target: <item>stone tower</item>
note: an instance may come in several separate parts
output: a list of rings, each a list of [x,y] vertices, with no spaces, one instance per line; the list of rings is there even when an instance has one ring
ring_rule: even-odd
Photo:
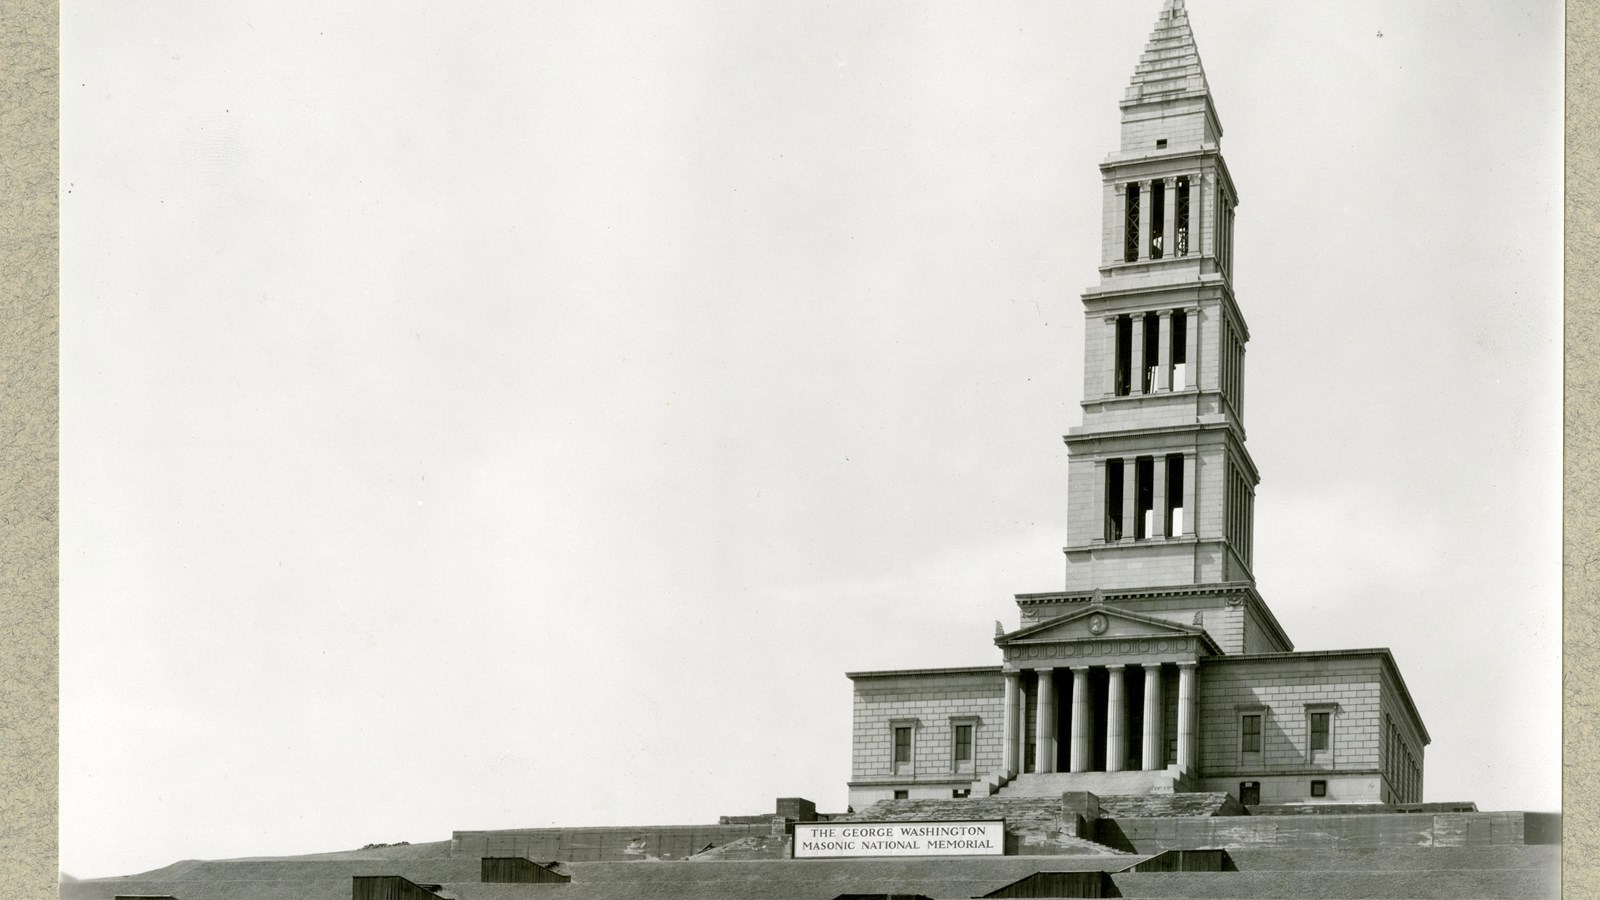
[[[1232,290],[1232,225],[1238,197],[1220,148],[1221,128],[1183,1],[1166,0],[1121,104],[1121,145],[1102,162],[1104,222],[1099,284],[1082,295],[1086,315],[1083,423],[1065,436],[1069,454],[1069,513],[1065,592],[1019,595],[1025,624],[1070,612],[1068,604],[1092,597],[1153,616],[1205,626],[1225,652],[1259,652],[1292,649],[1255,590],[1252,569],[1253,498],[1259,474],[1244,444],[1244,351],[1249,332]]]

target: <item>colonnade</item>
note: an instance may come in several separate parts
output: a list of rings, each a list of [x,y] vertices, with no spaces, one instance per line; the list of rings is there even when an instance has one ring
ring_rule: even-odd
[[[1090,772],[1096,739],[1104,741],[1106,771],[1123,771],[1129,748],[1126,664],[1071,667],[1069,772]],[[1143,682],[1141,770],[1152,771],[1166,768],[1161,664],[1141,665]],[[1055,689],[1055,667],[1037,667],[1037,718],[1034,741],[1034,773],[1047,773],[1057,771],[1059,701]],[[1193,661],[1178,661],[1176,744],[1178,767],[1191,771],[1196,766],[1197,728],[1197,663]],[[1021,670],[1005,671],[1004,761],[1008,773],[1022,774],[1026,740],[1026,692]],[[1091,668],[1102,668],[1107,672],[1106,726],[1102,735],[1093,734],[1095,718],[1089,680]]]
[[[1200,251],[1197,244],[1206,179],[1201,172],[1114,184],[1114,190],[1120,215],[1114,217],[1113,242],[1114,259],[1125,262],[1138,262],[1167,257],[1194,255]],[[1155,184],[1162,186],[1163,208],[1159,226],[1152,213]],[[1139,199],[1136,214],[1129,210],[1128,196],[1130,187],[1136,188]],[[1179,218],[1179,196],[1184,195],[1187,217]],[[1136,236],[1129,233],[1129,228],[1137,228]]]
[[[1157,359],[1145,360],[1147,314],[1109,315],[1105,317],[1104,358],[1111,363],[1105,367],[1105,383],[1101,386],[1106,395],[1120,394],[1117,378],[1121,367],[1118,363],[1118,318],[1128,318],[1131,331],[1129,349],[1127,393],[1133,395],[1181,390],[1196,387],[1200,341],[1200,307],[1193,304],[1176,309],[1162,309],[1153,312],[1157,329]],[[1178,372],[1174,364],[1173,315],[1182,314],[1184,329],[1182,352],[1183,370]]]

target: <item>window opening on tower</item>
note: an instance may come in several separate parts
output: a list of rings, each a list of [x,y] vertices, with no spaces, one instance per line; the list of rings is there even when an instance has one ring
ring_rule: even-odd
[[[1154,459],[1150,457],[1138,457],[1135,462],[1136,476],[1135,502],[1136,506],[1136,539],[1141,540],[1151,538],[1154,532]]]
[[[1175,392],[1187,389],[1187,314],[1182,310],[1174,310],[1171,315],[1171,370],[1169,374],[1169,383]]]
[[[1165,210],[1166,199],[1165,184],[1162,179],[1156,179],[1151,182],[1150,222],[1150,236],[1149,258],[1158,259],[1163,258]]]
[[[1137,262],[1139,254],[1140,213],[1140,185],[1136,182],[1126,184],[1125,236],[1124,247],[1124,262]]]
[[[1132,323],[1130,315],[1117,316],[1116,325],[1115,376],[1115,395],[1120,396],[1127,396],[1131,390]]]
[[[1188,176],[1180,176],[1176,181],[1175,193],[1176,217],[1175,255],[1184,256],[1188,255],[1189,239],[1190,193],[1190,184]]]
[[[1153,392],[1156,381],[1156,375],[1159,365],[1159,315],[1153,311],[1143,316],[1142,357],[1140,392],[1147,394]]]
[[[1106,461],[1105,472],[1105,532],[1104,539],[1108,542],[1115,542],[1121,540],[1123,527],[1124,462],[1120,459],[1111,459]]]
[[[1184,487],[1184,458],[1182,454],[1168,454],[1163,462],[1166,468],[1165,479],[1166,495],[1165,499],[1164,534],[1170,536],[1181,536],[1184,532],[1184,509],[1183,505]]]

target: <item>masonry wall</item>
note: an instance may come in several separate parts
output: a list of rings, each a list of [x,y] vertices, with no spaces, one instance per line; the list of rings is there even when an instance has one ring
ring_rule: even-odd
[[[457,831],[453,833],[451,851],[452,857],[517,856],[536,861],[604,861],[684,859],[710,846],[720,846],[744,838],[784,834],[782,819],[772,824],[560,828]]]
[[[1383,720],[1382,699],[1383,663],[1380,654],[1328,656],[1311,654],[1261,657],[1205,658],[1199,670],[1200,728],[1200,774],[1209,784],[1226,784],[1231,792],[1241,780],[1262,781],[1262,803],[1307,801],[1310,779],[1327,780],[1330,788],[1329,802],[1383,802],[1379,785],[1379,746]],[[1313,755],[1309,746],[1311,710],[1331,712],[1330,750]],[[1242,749],[1240,717],[1248,712],[1262,715],[1261,753],[1247,755]]]
[[[1442,847],[1522,845],[1525,841],[1525,815],[1521,812],[1493,812],[1485,813],[1388,814],[1324,816],[1236,816],[1193,818],[1103,819],[1096,821],[1096,839],[1115,847],[1140,853],[1195,847],[1243,848],[1259,846],[1286,848],[1328,848],[1354,849],[1408,846]]]
[[[1004,683],[1000,667],[976,669],[916,671],[884,675],[860,674],[854,676],[852,739],[852,782],[880,782],[892,797],[892,786],[925,787],[935,792],[918,791],[923,796],[949,798],[951,786],[998,770],[1003,766]],[[912,772],[896,772],[893,763],[893,723],[909,719],[914,727]],[[974,761],[970,769],[959,771],[954,760],[954,724],[974,724]]]

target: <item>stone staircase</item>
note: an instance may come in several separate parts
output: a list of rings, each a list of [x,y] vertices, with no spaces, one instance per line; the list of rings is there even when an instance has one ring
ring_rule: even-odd
[[[1005,798],[1040,797],[1058,797],[1067,792],[1089,792],[1100,796],[1146,794],[1169,794],[1197,791],[1201,787],[1175,765],[1162,770],[1144,771],[1058,773],[1030,773],[1018,775],[995,792],[994,796]]]

